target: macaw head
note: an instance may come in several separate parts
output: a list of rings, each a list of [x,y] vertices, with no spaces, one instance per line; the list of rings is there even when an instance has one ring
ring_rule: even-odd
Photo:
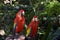
[[[25,14],[25,12],[22,8],[18,13],[22,16],[26,15]]]
[[[33,21],[38,21],[38,17],[36,16],[34,16],[32,20]]]

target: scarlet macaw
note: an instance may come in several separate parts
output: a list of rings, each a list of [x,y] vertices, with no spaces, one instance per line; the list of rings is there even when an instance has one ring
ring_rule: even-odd
[[[25,22],[24,13],[25,11],[24,10],[20,10],[16,15],[16,18],[14,20],[14,28],[16,33],[22,32],[24,29]]]
[[[28,24],[26,36],[28,36],[32,37],[36,36],[38,29],[38,17],[36,16],[34,16],[32,20],[29,25]]]

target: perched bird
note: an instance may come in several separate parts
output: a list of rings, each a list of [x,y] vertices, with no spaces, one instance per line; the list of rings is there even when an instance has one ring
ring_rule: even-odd
[[[25,12],[22,8],[16,15],[16,18],[14,20],[14,31],[17,33],[19,33],[23,31],[24,29],[25,21],[25,17],[24,16]]]
[[[32,37],[36,36],[38,29],[38,17],[36,16],[34,16],[27,28],[27,31],[26,36],[28,36]]]

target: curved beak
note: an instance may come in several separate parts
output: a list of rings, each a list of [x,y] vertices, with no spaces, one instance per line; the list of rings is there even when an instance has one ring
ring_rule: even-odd
[[[22,12],[21,15],[24,16],[25,14],[26,13]]]

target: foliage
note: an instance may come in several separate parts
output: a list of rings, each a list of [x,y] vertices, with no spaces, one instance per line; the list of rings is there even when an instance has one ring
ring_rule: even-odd
[[[36,15],[39,17],[39,22],[41,22],[41,21],[43,17],[46,16],[49,19],[48,21],[49,21],[49,23],[46,24],[48,25],[48,28],[46,32],[44,32],[44,30],[39,29],[39,32],[38,33],[39,35],[41,34],[39,34],[42,31],[44,32],[43,36],[45,36],[43,37],[44,39],[41,40],[47,40],[47,37],[48,37],[50,31],[52,26],[51,26],[52,24],[50,24],[50,21],[51,21],[50,17],[55,16],[57,17],[60,14],[60,3],[58,1],[51,1],[51,0],[46,1],[46,0],[31,0],[32,5],[30,4],[30,1],[28,1],[26,0],[26,1],[23,1],[20,3],[20,1],[19,1],[19,4],[17,4],[14,2],[14,4],[13,5],[10,5],[10,4],[5,4],[2,2],[0,3],[0,25],[6,32],[8,36],[8,34],[11,33],[12,34],[12,31],[11,31],[13,27],[13,21],[15,17],[15,14],[21,9],[24,9],[26,12],[25,12],[26,14],[25,13],[26,23],[27,25],[29,24],[32,18],[35,15],[36,12]],[[24,6],[22,7],[21,4],[24,4],[24,5],[26,4],[28,7],[25,7]],[[36,11],[34,13],[33,8],[35,8]],[[16,6],[19,6],[19,9],[16,8]],[[40,25],[41,23],[39,23],[39,28],[41,25]],[[43,2],[43,4],[40,3]],[[15,5],[13,6],[13,5]],[[30,19],[28,20],[28,19]],[[50,27],[51,26],[51,27]],[[8,30],[8,31],[7,30]],[[41,31],[40,31],[41,30]],[[40,38],[39,39],[40,39]]]

